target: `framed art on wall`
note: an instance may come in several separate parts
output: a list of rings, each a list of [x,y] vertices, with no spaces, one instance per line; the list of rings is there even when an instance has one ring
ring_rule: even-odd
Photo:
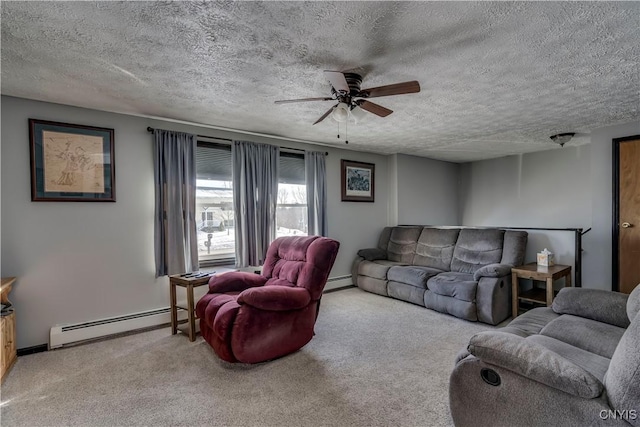
[[[32,201],[86,201],[115,202],[114,129],[78,125],[33,119],[29,119],[31,170],[31,191]]]
[[[374,202],[375,188],[375,164],[352,161],[341,159],[341,201]]]

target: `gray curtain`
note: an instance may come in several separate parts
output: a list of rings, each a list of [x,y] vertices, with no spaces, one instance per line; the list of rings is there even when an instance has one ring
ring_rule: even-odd
[[[197,238],[195,217],[196,179],[196,135],[157,129],[153,133],[154,139],[155,224],[155,249],[156,277],[198,270]]]
[[[278,186],[279,147],[271,145],[240,141],[234,141],[232,147],[233,200],[235,217],[236,266],[241,267],[262,265],[269,245],[275,239],[276,231],[276,213]]]
[[[308,223],[308,235],[314,235],[327,236],[328,229],[327,224],[327,209],[326,205],[327,201],[326,190],[326,169],[325,162],[326,156],[324,152],[319,152],[305,151],[305,172],[307,201]]]

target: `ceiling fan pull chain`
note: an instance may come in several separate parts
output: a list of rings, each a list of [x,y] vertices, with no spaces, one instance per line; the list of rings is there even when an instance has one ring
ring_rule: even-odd
[[[337,138],[340,139],[340,124],[341,123],[337,122],[338,130]]]
[[[348,138],[348,118],[345,122],[345,143],[347,144],[349,143]]]

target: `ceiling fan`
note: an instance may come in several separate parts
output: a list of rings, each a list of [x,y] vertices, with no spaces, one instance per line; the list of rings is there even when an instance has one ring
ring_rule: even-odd
[[[331,114],[339,122],[344,122],[357,111],[357,107],[381,117],[385,117],[392,113],[393,111],[375,103],[368,101],[367,98],[387,96],[420,92],[420,84],[416,81],[411,81],[382,86],[366,89],[359,89],[362,82],[362,77],[358,73],[331,71],[324,71],[325,76],[332,86],[330,97],[321,97],[285,100],[279,100],[274,102],[278,104],[314,101],[338,101],[338,103],[332,107],[313,124],[319,123]]]

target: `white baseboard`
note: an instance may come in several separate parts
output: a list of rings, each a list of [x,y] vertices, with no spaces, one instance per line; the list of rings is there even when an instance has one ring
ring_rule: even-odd
[[[146,311],[123,316],[120,316],[73,324],[63,325],[57,325],[51,328],[50,333],[49,349],[59,348],[66,345],[108,336],[171,323],[169,307],[160,309]],[[324,289],[325,291],[344,287],[352,285],[351,275],[347,275],[329,278]],[[178,310],[178,320],[182,320],[187,318],[187,313],[183,310]]]
[[[117,334],[161,325],[170,324],[171,320],[169,307],[160,309],[146,311],[123,316],[102,319],[74,324],[64,325],[57,325],[51,328],[50,332],[49,349],[59,348],[66,345]],[[178,310],[178,317],[179,321],[187,318],[187,313],[183,310]]]

